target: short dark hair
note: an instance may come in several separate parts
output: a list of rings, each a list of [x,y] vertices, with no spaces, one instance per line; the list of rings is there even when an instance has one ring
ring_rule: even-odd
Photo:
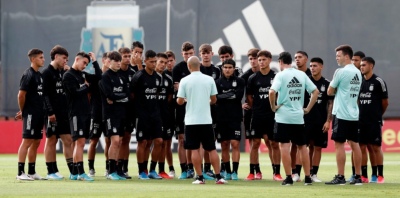
[[[172,57],[174,59],[175,59],[175,55],[173,51],[169,50],[165,52],[165,53],[169,59],[169,57]]]
[[[104,52],[102,56],[102,58],[107,58],[108,56],[108,52]]]
[[[119,48],[118,52],[121,54],[127,53],[131,53],[131,50],[127,47],[123,47]]]
[[[262,50],[257,53],[257,58],[261,56],[266,56],[264,57],[271,58],[272,60],[272,56],[271,52],[270,52],[266,50]]]
[[[145,53],[145,59],[147,59],[152,58],[157,56],[156,52],[152,50],[147,50]]]
[[[323,65],[323,60],[319,57],[314,57],[309,61],[311,62],[315,62],[319,63]]]
[[[200,53],[203,52],[207,53],[212,52],[212,46],[210,44],[206,43],[204,44],[203,44],[199,47],[199,51]]]
[[[67,50],[63,47],[61,45],[57,45],[55,46],[54,46],[50,52],[50,56],[52,61],[55,59],[55,55],[57,54],[64,55],[68,57],[68,55],[69,55]]]
[[[30,50],[29,50],[28,54],[27,54],[29,58],[33,58],[37,56],[38,55],[43,54],[43,51],[39,49],[35,48],[34,48]]]
[[[188,50],[194,49],[194,48],[193,44],[188,41],[187,41],[183,43],[181,47],[182,52],[185,51],[190,51]]]
[[[112,51],[108,53],[107,57],[111,60],[117,61],[121,61],[122,59],[122,57],[120,53],[116,51]]]
[[[308,54],[304,51],[302,51],[300,50],[296,52],[296,54],[299,53],[307,57],[308,59]]]
[[[257,55],[260,50],[257,48],[252,48],[248,51],[247,56],[250,57],[250,56],[253,57],[257,57]]]
[[[371,57],[364,57],[364,59],[363,57],[361,61],[365,61],[373,65],[374,67],[375,65],[375,60]]]
[[[139,41],[134,41],[131,46],[131,50],[134,50],[135,46],[136,47],[143,49],[144,49],[144,48],[143,44]]]
[[[279,60],[280,60],[285,64],[291,65],[292,63],[292,57],[290,53],[288,52],[281,52],[279,55],[278,61]]]
[[[354,56],[359,56],[361,59],[365,57],[365,56],[364,52],[360,51],[356,51],[353,55]]]
[[[233,51],[231,47],[227,45],[224,45],[220,47],[218,51],[218,53],[219,55],[228,53],[228,54],[232,55],[233,53]]]
[[[352,46],[345,44],[347,45],[342,45],[338,46],[335,50],[336,52],[341,51],[343,52],[341,53],[345,56],[346,55],[348,55],[350,59],[353,57],[353,51],[351,47]]]
[[[223,67],[225,64],[229,64],[233,65],[234,69],[236,65],[236,64],[234,60],[230,59],[225,60],[222,64]]]
[[[157,53],[156,57],[159,58],[163,58],[168,59],[168,56],[164,53]]]
[[[86,53],[83,51],[81,51],[77,53],[76,56],[80,56],[88,59],[88,62],[92,61],[91,60],[90,56]]]

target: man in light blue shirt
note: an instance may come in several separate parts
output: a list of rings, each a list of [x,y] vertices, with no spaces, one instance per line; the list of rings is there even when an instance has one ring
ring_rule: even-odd
[[[305,174],[305,185],[311,185],[312,181],[310,175],[310,163],[306,143],[306,137],[303,116],[311,110],[318,97],[319,92],[314,84],[305,73],[296,69],[291,66],[292,60],[291,54],[288,52],[282,52],[279,56],[279,63],[282,71],[276,75],[269,92],[269,97],[271,108],[275,113],[275,119],[276,123],[274,131],[274,140],[280,143],[282,160],[287,178],[282,183],[282,185],[293,185],[293,180],[291,174],[291,162],[290,151],[291,146],[297,145],[298,150],[300,154]],[[307,108],[303,109],[305,90],[309,93],[311,93],[311,98],[307,106]],[[277,102],[276,99],[276,94],[279,93]]]
[[[214,136],[214,132],[212,126],[212,121],[210,108],[210,104],[215,104],[217,99],[216,98],[217,91],[215,83],[212,77],[205,75],[200,72],[200,62],[197,56],[193,56],[188,59],[188,68],[191,74],[183,78],[180,83],[177,95],[177,103],[182,106],[186,101],[185,128],[185,137],[184,148],[192,151],[192,160],[197,176],[197,177],[193,184],[204,184],[204,178],[202,174],[201,165],[202,159],[200,153],[200,143],[206,152],[209,152],[210,160],[215,170],[216,184],[221,184],[228,183],[220,176],[220,160],[216,150]]]
[[[358,121],[359,115],[358,102],[357,102],[362,79],[361,73],[351,62],[353,54],[352,48],[348,45],[341,45],[336,48],[336,59],[339,66],[343,66],[344,68],[336,70],[332,80],[328,89],[328,95],[335,95],[333,107],[333,130],[331,139],[335,141],[336,157],[338,173],[331,182],[326,182],[326,184],[343,185],[346,183],[344,176],[344,172],[346,156],[344,146],[346,139],[352,150],[355,169],[355,179],[349,184],[362,185],[360,174],[361,172],[361,151],[359,145],[359,140]]]

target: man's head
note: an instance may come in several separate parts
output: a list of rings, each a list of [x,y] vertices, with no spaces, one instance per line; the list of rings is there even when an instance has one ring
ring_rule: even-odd
[[[68,58],[68,52],[66,49],[59,45],[55,45],[50,52],[51,62],[52,60],[52,65],[58,68],[59,69],[63,69],[66,64],[67,64]]]
[[[321,74],[323,67],[323,61],[322,59],[318,57],[315,57],[310,60],[310,68],[312,75],[313,76],[317,76],[321,75]]]
[[[195,71],[199,71],[200,69],[200,61],[198,57],[196,56],[191,56],[188,60],[187,64],[188,66],[189,71],[191,72]]]
[[[122,58],[121,62],[121,66],[122,65],[126,66],[129,65],[131,57],[131,51],[130,49],[126,47],[123,47],[118,50],[118,51],[120,54]]]
[[[222,71],[224,76],[227,77],[231,77],[234,73],[235,69],[235,65],[236,65],[235,61],[231,59],[229,59],[225,60],[222,64]]]
[[[362,58],[360,66],[360,70],[363,75],[367,75],[371,73],[373,73],[373,69],[375,64],[375,60],[371,57],[366,57]]]
[[[121,67],[121,63],[122,57],[120,53],[116,51],[112,51],[108,53],[107,56],[110,61],[109,68],[114,71],[118,71]]]
[[[353,64],[359,69],[360,69],[361,59],[365,57],[365,55],[362,51],[359,51],[355,52],[351,60],[352,60],[352,64]]]
[[[194,55],[194,53],[195,53],[193,44],[191,44],[191,43],[187,41],[183,43],[181,49],[181,53],[185,62],[187,62],[189,58],[190,57]]]
[[[151,50],[147,50],[145,54],[145,59],[146,69],[150,69],[148,70],[154,71],[156,66],[157,59],[156,55],[157,55],[155,51]]]
[[[339,66],[344,66],[351,63],[351,60],[353,56],[353,51],[351,47],[352,46],[346,45],[340,45],[335,49],[336,53],[336,60]]]
[[[259,66],[258,63],[257,55],[260,50],[257,48],[253,48],[249,50],[247,54],[248,58],[251,68],[257,68]]]
[[[168,56],[164,53],[157,53],[157,58],[156,67],[156,71],[160,73],[164,71],[166,67],[166,65],[168,61]]]
[[[167,55],[168,59],[167,66],[166,66],[168,71],[171,71],[172,73],[172,70],[176,63],[175,56],[174,52],[170,50],[168,51],[166,51],[165,54]]]
[[[82,71],[84,70],[90,61],[90,56],[86,53],[82,51],[76,54],[73,66],[72,66],[75,70]]]
[[[35,48],[34,48],[30,50],[29,49],[28,56],[30,61],[32,65],[33,66],[37,67],[41,67],[43,66],[45,61],[43,53],[43,51],[39,49]]]
[[[207,44],[202,44],[199,48],[199,54],[202,60],[203,65],[204,63],[207,64],[211,64],[211,60],[213,55],[212,47],[211,45],[206,43]]]
[[[297,67],[299,68],[308,67],[306,66],[308,59],[308,54],[304,51],[297,51],[295,55],[295,59]]]
[[[102,71],[104,72],[109,69],[109,64],[110,60],[108,58],[108,52],[104,52],[106,53],[103,53],[102,58],[102,62],[103,66],[102,67]]]
[[[142,56],[144,47],[142,43],[138,41],[134,41],[131,46],[131,51],[133,56],[135,56],[137,53],[140,57]]]
[[[279,55],[278,59],[281,71],[282,71],[288,66],[292,64],[292,58],[290,53],[288,52],[281,52]]]
[[[228,59],[233,59],[233,51],[231,47],[227,45],[224,45],[220,47],[218,51],[218,55],[220,59],[221,62],[223,62]]]
[[[262,50],[257,53],[258,66],[259,64],[260,69],[264,69],[268,68],[272,60],[272,56],[271,52],[270,52],[266,50]]]

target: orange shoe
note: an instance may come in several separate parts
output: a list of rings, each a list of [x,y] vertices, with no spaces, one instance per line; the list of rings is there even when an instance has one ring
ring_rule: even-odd
[[[161,177],[164,179],[171,179],[171,177],[165,172],[160,172],[159,175]]]
[[[255,179],[255,177],[253,173],[252,173],[250,173],[245,180],[250,180],[248,181],[253,180]]]
[[[257,180],[261,180],[262,178],[262,174],[263,173],[260,172],[256,173],[256,174],[254,179]]]
[[[384,177],[382,176],[378,176],[378,182],[376,183],[384,183]]]
[[[361,179],[362,183],[369,183],[369,179],[367,177],[361,176]]]
[[[283,179],[280,174],[273,174],[273,180],[276,181],[283,181]]]

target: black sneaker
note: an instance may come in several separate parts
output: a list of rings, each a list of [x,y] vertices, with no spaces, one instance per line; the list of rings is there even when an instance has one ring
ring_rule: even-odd
[[[312,185],[312,180],[310,176],[305,176],[304,185]]]
[[[352,185],[363,185],[362,182],[361,178],[356,178],[348,184]]]
[[[132,177],[121,172],[116,173],[119,174],[117,175],[126,179],[132,179]]]
[[[293,185],[293,180],[291,176],[287,176],[285,180],[283,181],[281,185],[288,186],[289,185]]]
[[[325,183],[325,184],[330,185],[345,185],[346,183],[346,181],[344,177],[342,178],[341,178],[337,175],[336,174],[332,181],[326,182]]]

